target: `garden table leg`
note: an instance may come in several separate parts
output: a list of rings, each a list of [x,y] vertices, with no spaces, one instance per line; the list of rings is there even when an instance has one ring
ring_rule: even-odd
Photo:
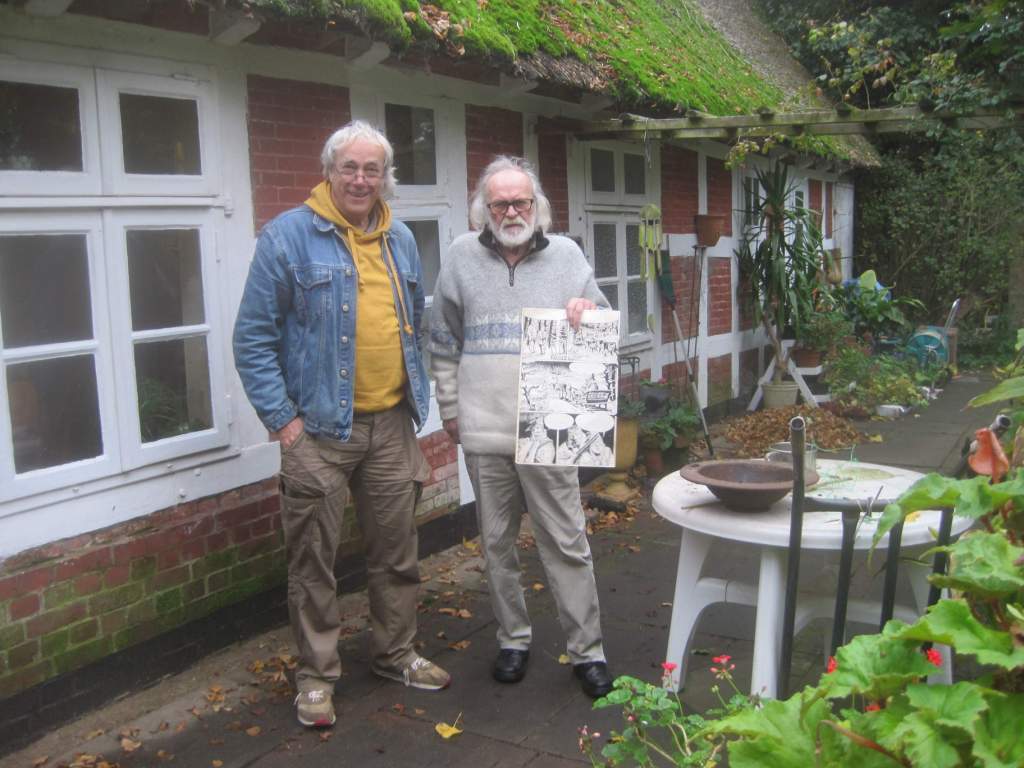
[[[672,690],[679,690],[681,681],[685,680],[686,652],[692,634],[701,613],[707,605],[724,600],[724,582],[712,580],[721,584],[721,595],[708,594],[716,590],[697,588],[702,568],[713,539],[711,536],[683,529],[681,539],[669,637],[665,660],[678,665],[666,677],[666,683],[671,685]]]
[[[785,601],[785,574],[786,550],[773,547],[762,547],[761,555],[755,625],[755,632],[750,693],[774,699],[777,694],[783,610]]]

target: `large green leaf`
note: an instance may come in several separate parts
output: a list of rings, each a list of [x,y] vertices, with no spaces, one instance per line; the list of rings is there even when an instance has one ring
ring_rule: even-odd
[[[932,582],[940,586],[948,587],[983,597],[1012,598],[1019,590],[1024,589],[1024,568],[1014,564],[1019,558],[1024,557],[1024,548],[1012,544],[1003,534],[976,531],[964,536],[952,545],[944,549],[952,554],[950,571],[946,576],[932,576]]]
[[[933,719],[926,713],[914,712],[900,722],[891,735],[893,741],[910,759],[912,765],[930,768],[953,768],[962,765],[959,753],[955,745],[950,743],[936,727]]]
[[[977,727],[973,747],[973,754],[985,768],[1020,768],[1024,763],[1024,740],[1021,736],[1021,730],[1024,725],[1024,694],[991,696],[988,709],[983,715]]]
[[[934,667],[922,655],[917,644],[898,637],[896,633],[906,626],[895,620],[889,623],[882,634],[857,636],[836,652],[836,669],[822,678],[820,685],[827,693],[829,698],[841,698],[858,693],[869,700],[883,700],[900,691],[908,684],[935,671]]]
[[[991,664],[1010,669],[1024,665],[1024,648],[1014,646],[1013,637],[1007,632],[991,629],[983,625],[973,616],[969,607],[963,599],[944,599],[932,606],[926,615],[910,626],[894,628],[894,637],[904,640],[923,642],[930,641],[953,646],[958,654],[973,655],[983,664]],[[891,621],[886,630],[897,623]]]
[[[1005,400],[1024,398],[1024,376],[1020,376],[1004,380],[990,390],[974,398],[968,402],[968,407],[977,407]]]
[[[953,685],[931,685],[916,683],[908,686],[906,694],[910,704],[920,711],[926,712],[935,724],[949,730],[960,732],[965,738],[972,738],[978,721],[988,705],[984,694],[986,690],[971,682],[959,682]]]
[[[785,701],[767,700],[760,709],[742,711],[710,725],[709,732],[741,736],[742,740],[729,745],[729,764],[735,768],[802,768],[815,764],[816,736],[819,722],[831,715],[830,707],[823,699],[813,697],[813,689],[808,688]]]

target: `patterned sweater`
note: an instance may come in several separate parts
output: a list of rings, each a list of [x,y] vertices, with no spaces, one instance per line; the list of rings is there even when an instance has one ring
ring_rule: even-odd
[[[458,418],[460,439],[468,453],[513,455],[516,443],[516,416],[522,308],[564,308],[571,298],[584,297],[605,308],[610,305],[597,286],[592,269],[579,247],[570,238],[536,232],[528,255],[512,267],[502,258],[490,231],[464,233],[452,243],[435,288],[429,326],[431,371],[436,381],[436,395],[442,419]]]

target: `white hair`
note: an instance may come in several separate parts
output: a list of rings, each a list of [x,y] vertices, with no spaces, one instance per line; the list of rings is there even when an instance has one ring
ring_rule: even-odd
[[[483,231],[490,223],[486,197],[488,184],[491,178],[501,172],[508,170],[516,170],[527,176],[532,184],[535,210],[534,227],[545,231],[550,227],[552,219],[550,202],[544,193],[539,179],[531,164],[523,158],[505,155],[496,157],[482,172],[470,202],[469,217],[472,228]]]
[[[379,145],[384,151],[384,163],[380,191],[381,198],[385,199],[393,197],[397,183],[394,165],[394,149],[385,134],[364,120],[354,120],[336,131],[326,140],[321,155],[322,171],[325,179],[329,178],[330,171],[334,167],[336,153],[358,139],[363,139]]]

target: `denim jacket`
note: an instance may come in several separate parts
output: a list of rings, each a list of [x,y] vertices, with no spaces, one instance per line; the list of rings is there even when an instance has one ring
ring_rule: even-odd
[[[305,431],[347,441],[351,433],[353,414],[355,340],[358,278],[351,253],[333,224],[304,205],[281,214],[265,227],[259,237],[236,320],[233,339],[235,364],[245,391],[263,424],[271,431],[278,431],[298,415],[304,419]],[[413,309],[414,336],[400,331],[407,381],[406,397],[417,425],[422,426],[429,408],[429,384],[419,347],[425,301],[420,260],[413,235],[403,223],[395,221],[383,237],[393,256],[406,306]]]

